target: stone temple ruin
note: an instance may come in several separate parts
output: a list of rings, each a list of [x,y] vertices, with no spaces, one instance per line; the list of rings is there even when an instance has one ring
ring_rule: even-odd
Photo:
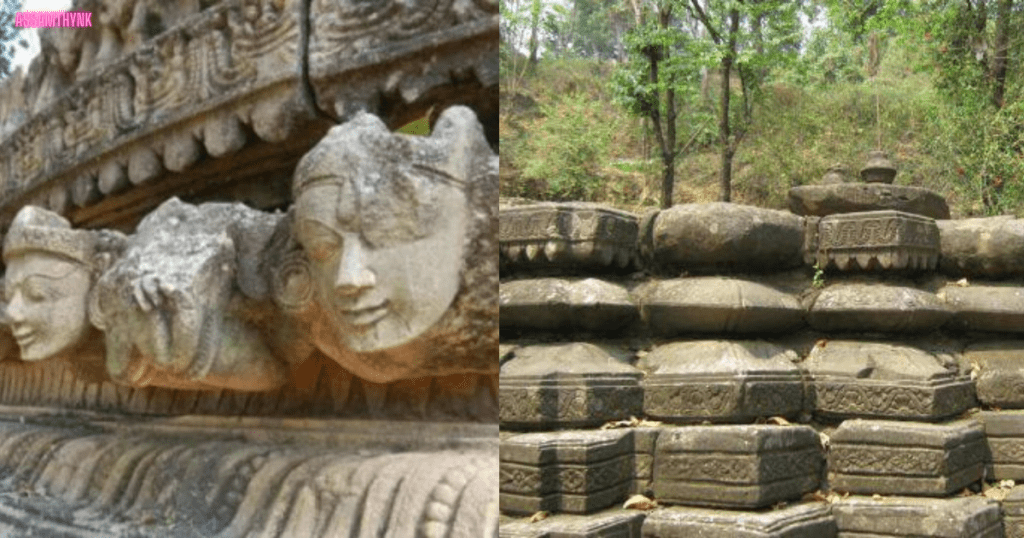
[[[343,2],[327,0],[76,0],[71,10],[93,12],[94,27],[41,30],[42,51],[28,69],[0,82],[0,229],[3,245],[3,327],[0,331],[0,537],[491,537],[498,535],[498,428],[497,3],[489,0]],[[433,129],[427,137],[391,131],[426,114]]]
[[[502,203],[500,229],[500,534],[503,538],[876,537],[1024,537],[1024,457],[1024,220],[1002,217],[951,220],[944,197],[923,188],[890,184],[893,174],[866,172],[867,182],[829,181],[790,190],[790,212],[723,203],[685,204],[639,216],[590,203]]]

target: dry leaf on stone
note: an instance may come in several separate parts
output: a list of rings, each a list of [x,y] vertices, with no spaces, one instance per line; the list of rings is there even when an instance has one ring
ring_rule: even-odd
[[[957,281],[955,284],[960,287],[968,287],[969,285],[968,280],[966,277]]]
[[[549,517],[550,513],[546,511],[539,511],[530,516],[529,521],[531,523],[535,523],[545,519]]]
[[[769,418],[765,421],[769,424],[781,425],[785,426],[793,424],[783,417],[779,416],[773,416]]]
[[[637,494],[627,499],[623,506],[624,509],[645,510],[651,510],[658,507],[658,503],[654,500],[647,498],[646,496]]]
[[[827,453],[830,449],[830,438],[827,434],[823,432],[819,432],[819,440],[823,451]]]
[[[998,487],[1003,488],[1009,489],[1014,487],[1016,485],[1014,480],[1010,479],[1004,479],[1006,480],[1001,480],[998,485]]]
[[[875,500],[881,500],[883,495],[875,493],[877,494],[873,494],[872,497]]]

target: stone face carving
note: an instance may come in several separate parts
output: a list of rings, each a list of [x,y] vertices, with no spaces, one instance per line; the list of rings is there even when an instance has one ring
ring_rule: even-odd
[[[471,110],[457,107],[444,112],[430,139],[391,135],[379,120],[366,114],[336,129],[302,161],[296,175],[296,206],[290,216],[270,215],[237,205],[209,204],[197,208],[172,199],[146,218],[129,240],[115,233],[71,230],[66,219],[32,206],[20,212],[5,241],[7,314],[25,360],[51,358],[85,341],[91,322],[106,334],[106,371],[118,382],[131,385],[264,391],[278,388],[287,380],[289,367],[300,364],[316,347],[350,371],[373,384],[431,376],[495,373],[497,348],[496,161]]]
[[[534,269],[567,272],[580,270],[603,271],[629,269],[636,258],[638,224],[636,215],[593,204],[581,203],[542,203],[502,208],[500,234],[502,265],[510,270]]]
[[[857,270],[930,270],[936,268],[940,246],[939,231],[933,219],[898,211],[871,211],[825,216],[819,222],[817,254],[817,265],[822,268],[834,267],[842,271]]]
[[[981,423],[972,419],[938,424],[855,419],[845,421],[830,436],[831,447],[828,461],[830,486],[838,491],[865,494],[914,495],[937,496],[951,495],[982,478],[986,456],[985,433]]]
[[[97,277],[117,252],[124,247],[124,237],[114,233],[99,234],[94,232],[72,230],[67,220],[46,210],[30,206],[20,211],[5,238],[3,256],[8,269],[4,281],[5,317],[20,348],[22,360],[34,361],[60,356],[86,345],[92,328],[88,319],[88,295]]]
[[[496,235],[497,162],[471,109],[455,106],[443,113],[430,138],[391,134],[380,120],[366,113],[335,129],[299,162],[292,190],[296,200],[292,232],[306,258],[277,278],[279,303],[308,321],[315,346],[358,376],[377,382],[447,373],[494,372],[497,349],[497,246],[492,238]]]
[[[668,429],[658,435],[654,461],[654,493],[661,502],[721,508],[757,508],[795,499],[817,488],[823,460],[818,434],[808,426],[792,426],[745,425],[741,426],[698,426]]]

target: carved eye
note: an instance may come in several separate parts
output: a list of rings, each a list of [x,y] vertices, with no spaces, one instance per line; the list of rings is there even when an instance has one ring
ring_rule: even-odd
[[[327,239],[325,240],[319,240],[315,241],[310,245],[309,252],[311,259],[318,261],[324,261],[335,255],[340,249],[340,241]]]
[[[300,240],[304,247],[310,259],[320,262],[325,261],[335,255],[340,249],[342,239],[334,232],[320,223],[313,221],[306,221],[303,224]]]

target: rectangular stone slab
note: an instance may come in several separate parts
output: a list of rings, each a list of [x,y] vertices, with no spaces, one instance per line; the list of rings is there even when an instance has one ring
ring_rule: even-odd
[[[638,511],[623,511],[617,507],[609,510],[589,515],[578,515],[564,514],[554,515],[540,521],[531,523],[527,518],[501,522],[499,526],[499,538],[641,538],[641,527],[647,513]]]
[[[831,436],[831,448],[828,460],[830,486],[837,491],[866,494],[943,496],[952,494],[982,478],[985,459],[984,433],[980,423],[973,420],[964,420],[940,424],[871,420],[847,420]]]
[[[1008,494],[1002,502],[1002,508],[1004,516],[1004,528],[1006,538],[1024,538],[1024,486],[1015,486]]]
[[[756,508],[794,499],[817,488],[823,459],[818,434],[811,428],[804,426],[745,425],[741,426],[700,426],[667,428],[660,433],[657,441],[654,462],[654,491],[656,499],[668,503],[727,508]]]
[[[832,512],[836,519],[840,537],[865,537],[878,538],[891,537],[976,538],[1002,538],[1003,530],[998,503],[981,497],[957,497],[945,499],[934,499],[911,497],[884,497],[877,499],[856,496],[847,498],[832,505]]]
[[[1011,411],[983,411],[975,415],[983,424],[986,434],[989,467],[986,473],[987,477],[993,480],[1024,480],[1024,411],[1013,410]]]
[[[939,231],[934,219],[894,210],[884,210],[830,215],[819,220],[817,265],[822,268],[834,267],[842,271],[861,270],[902,270],[906,269],[929,270],[936,268],[940,249]]]
[[[759,512],[673,507],[651,512],[643,524],[643,538],[829,538],[837,536],[836,524],[828,505],[822,503],[792,505],[779,510]]]
[[[530,514],[542,510],[554,512],[588,513],[605,508],[624,499],[631,487],[634,465],[632,432],[627,429],[617,430],[571,431],[526,434],[505,438],[500,444],[500,507],[503,512],[511,514]]]

